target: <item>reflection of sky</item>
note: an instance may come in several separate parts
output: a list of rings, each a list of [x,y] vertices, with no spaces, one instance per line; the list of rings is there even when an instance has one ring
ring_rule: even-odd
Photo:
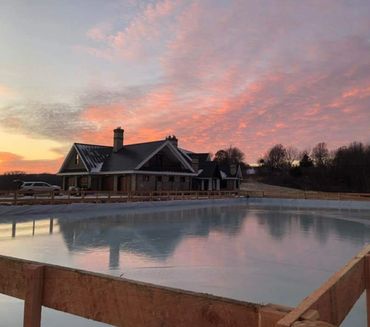
[[[24,221],[17,223],[15,237],[11,238],[12,221],[0,225],[0,250],[2,254],[118,275],[133,279],[255,302],[295,305],[309,294],[360,250],[366,242],[370,242],[370,224],[365,219],[366,213],[359,212],[328,210],[303,210],[239,207],[191,209],[179,211],[163,211],[147,214],[114,215],[89,219],[73,220],[62,218],[53,220],[53,233],[50,235],[49,219],[35,220],[35,236],[32,236],[33,221]],[[348,221],[343,218],[352,218],[358,221]],[[363,315],[359,314],[357,319],[361,319]]]

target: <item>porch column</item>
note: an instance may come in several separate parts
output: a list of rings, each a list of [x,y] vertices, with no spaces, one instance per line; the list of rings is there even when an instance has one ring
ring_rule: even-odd
[[[74,186],[76,186],[77,188],[78,184],[78,176],[74,176]]]
[[[201,189],[203,192],[204,188],[204,181],[202,178],[201,183]]]
[[[63,176],[62,179],[62,188],[63,190],[67,190],[66,180],[66,176]]]
[[[131,191],[134,192],[136,191],[136,176],[137,175],[133,174],[131,176]]]
[[[219,191],[220,189],[220,181],[218,178],[216,181],[216,190]]]
[[[91,189],[92,183],[92,178],[89,174],[87,184],[88,189]]]
[[[208,181],[208,190],[211,191],[212,191],[212,178],[209,178]]]
[[[119,176],[115,175],[113,177],[113,191],[116,192],[118,191],[118,177]]]

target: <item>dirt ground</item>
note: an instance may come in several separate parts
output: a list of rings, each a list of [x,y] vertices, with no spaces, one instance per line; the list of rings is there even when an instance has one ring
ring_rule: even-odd
[[[254,181],[246,181],[248,182],[243,182],[241,185],[241,190],[246,191],[255,191],[272,192],[276,192],[293,193],[298,194],[296,193],[304,192],[302,190],[291,188],[272,185],[262,183]]]

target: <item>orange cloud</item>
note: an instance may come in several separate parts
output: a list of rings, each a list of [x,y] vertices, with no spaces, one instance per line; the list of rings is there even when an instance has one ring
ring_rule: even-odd
[[[17,93],[15,91],[8,87],[4,85],[1,85],[0,83],[0,97],[13,98],[15,97]]]
[[[23,171],[27,173],[56,173],[59,169],[62,163],[63,159],[62,157],[58,159],[54,160],[25,160],[20,156],[7,152],[0,152],[0,173],[4,173],[14,171]]]

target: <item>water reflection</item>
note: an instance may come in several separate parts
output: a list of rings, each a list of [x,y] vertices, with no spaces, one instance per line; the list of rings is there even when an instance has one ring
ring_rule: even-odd
[[[124,272],[124,277],[155,283],[255,302],[295,305],[320,285],[335,271],[345,264],[366,242],[370,242],[370,227],[369,212],[363,211],[323,210],[240,206],[174,210],[157,210],[152,212],[128,213],[117,212],[103,215],[94,212],[92,218],[85,214],[78,217],[68,217],[61,215],[53,217],[43,216],[36,218],[21,217],[4,219],[0,225],[0,253],[29,259],[119,275]],[[346,326],[362,325],[357,319]]]
[[[35,219],[30,220],[23,221],[23,220],[19,221],[16,219],[14,219],[10,222],[4,222],[0,224],[0,239],[8,239],[9,237],[13,238],[17,237],[34,236],[38,236],[48,234],[53,234],[55,228],[57,229],[56,232],[59,232],[58,220],[53,218],[45,219]]]
[[[235,208],[207,208],[176,211],[166,211],[147,213],[132,213],[100,217],[92,219],[76,221],[65,219],[59,220],[59,227],[69,251],[81,251],[88,249],[109,247],[109,267],[114,270],[119,268],[120,251],[127,251],[158,260],[164,260],[171,256],[184,237],[207,237],[211,231],[220,231],[231,236],[236,235],[239,231],[247,215],[247,207],[239,207]]]
[[[273,210],[255,210],[255,215],[258,219],[258,223],[267,227],[270,235],[276,240],[282,240],[288,235],[294,233],[294,230],[297,229],[304,234],[312,234],[321,244],[325,244],[330,235],[334,235],[342,239],[353,241],[357,244],[363,244],[369,239],[370,231],[370,211],[330,210],[320,210],[304,209],[294,210],[288,209],[276,208]]]

